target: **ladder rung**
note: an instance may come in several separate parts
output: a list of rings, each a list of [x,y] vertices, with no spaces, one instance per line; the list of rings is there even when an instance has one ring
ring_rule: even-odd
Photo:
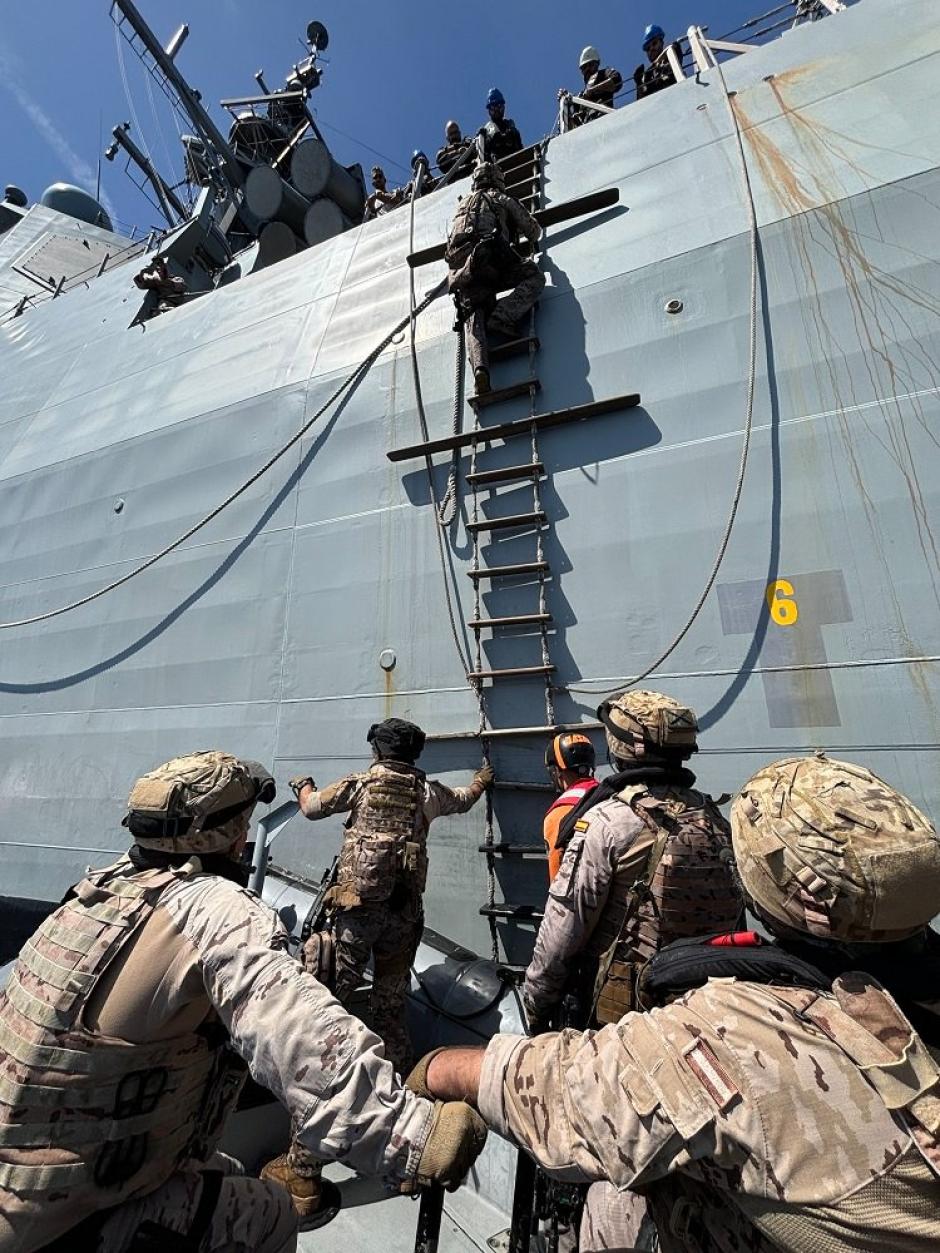
[[[492,844],[482,844],[478,846],[478,851],[482,852],[506,855],[533,856],[547,856],[545,843],[537,844],[516,844],[508,842],[499,842]]]
[[[545,511],[539,510],[531,512],[490,519],[466,524],[466,530],[471,533],[478,533],[532,525],[541,526],[547,521]]]
[[[582,733],[588,730],[602,730],[604,725],[597,721],[588,721],[577,723],[566,723],[543,726],[492,728],[486,728],[482,733],[478,730],[432,733],[427,734],[427,742],[464,741],[474,739],[498,739],[521,738],[553,736],[564,731],[574,731]],[[494,786],[499,786],[498,780]]]
[[[550,205],[536,210],[533,214],[536,220],[543,228],[612,206],[619,202],[619,187],[603,189],[569,201]],[[415,268],[438,261],[443,260],[447,243],[441,242],[409,255],[407,259],[409,266]]]
[[[516,397],[541,390],[538,378],[532,377],[498,389],[494,389],[468,398],[468,403],[476,411]]]
[[[518,985],[524,981],[528,967],[520,964],[504,963],[499,963],[496,968],[498,976],[505,982]]]
[[[503,780],[499,779],[494,782],[493,787],[504,790],[513,791],[542,792],[549,792],[557,794],[557,790],[551,783],[547,783],[513,780]]]
[[[479,912],[482,916],[540,920],[544,915],[544,911],[535,905],[503,903],[480,907]]]
[[[540,145],[534,144],[525,147],[516,152],[499,159],[497,163],[505,175],[509,171],[520,167],[528,162],[535,164],[541,160]]]
[[[482,486],[513,481],[523,479],[537,479],[542,477],[545,472],[544,464],[540,462],[531,462],[524,464],[467,473],[465,477],[467,482],[473,486]]]
[[[538,338],[534,336],[525,336],[497,344],[489,348],[489,356],[491,361],[503,360],[533,349],[537,351],[541,345]]]
[[[549,562],[543,560],[531,562],[510,564],[467,572],[469,577],[474,580],[549,572]]]
[[[482,618],[467,621],[467,626],[474,630],[478,630],[508,626],[538,624],[546,624],[552,622],[552,617],[550,613],[535,612],[531,613],[498,617],[486,619]]]
[[[556,668],[553,664],[524,667],[514,667],[490,670],[470,671],[467,676],[469,680],[518,676],[523,677],[533,677],[553,673]]]
[[[455,435],[444,437],[419,444],[390,450],[386,455],[389,460],[395,462],[426,456],[440,451],[451,451],[469,446],[531,433],[533,427],[538,430],[581,421],[593,417],[633,408],[640,404],[640,394],[629,394],[623,396],[607,398],[562,410],[540,414]]]

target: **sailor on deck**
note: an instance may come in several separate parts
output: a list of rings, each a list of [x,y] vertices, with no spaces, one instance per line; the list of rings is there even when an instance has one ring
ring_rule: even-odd
[[[642,47],[648,59],[649,65],[638,65],[634,73],[634,81],[636,85],[637,100],[676,84],[676,78],[667,58],[665,48],[665,32],[659,25],[651,24],[645,29]],[[681,55],[678,44],[673,43],[672,47]]]
[[[445,126],[445,145],[438,150],[436,159],[438,167],[443,175],[447,174],[460,159],[471,145],[471,140],[463,138],[459,124],[455,121],[450,119]],[[454,177],[457,179],[469,176],[473,167],[473,158],[467,157]]]
[[[601,67],[599,52],[594,46],[587,46],[582,50],[579,61],[579,66],[584,84],[577,94],[585,99],[610,108],[614,107],[616,94],[622,89],[623,79],[619,71],[612,67]],[[603,116],[595,111],[580,105],[569,105],[568,120],[569,129]],[[559,100],[571,95],[564,89],[559,89]]]
[[[404,194],[400,188],[389,191],[387,187],[387,178],[383,168],[376,165],[371,168],[371,178],[373,191],[367,199],[364,216],[364,222],[384,214],[404,203]]]
[[[505,117],[505,100],[500,90],[493,86],[487,95],[486,106],[490,119],[479,132],[483,139],[485,161],[498,161],[521,150],[523,145],[520,133],[514,122]]]
[[[539,224],[515,199],[506,194],[502,175],[498,167],[485,161],[474,171],[471,194],[460,202],[452,224],[445,253],[449,269],[449,290],[454,294],[467,325],[468,350],[477,395],[490,390],[487,331],[512,336],[520,319],[532,308],[544,287],[545,277],[532,260],[523,260],[512,246],[520,234],[534,242],[541,234]],[[497,302],[497,292],[511,287],[512,291]]]
[[[151,263],[134,276],[133,281],[138,289],[153,293],[153,303],[149,312],[142,316],[149,318],[181,306],[186,297],[186,286],[184,278],[170,274],[166,256],[156,254]]]

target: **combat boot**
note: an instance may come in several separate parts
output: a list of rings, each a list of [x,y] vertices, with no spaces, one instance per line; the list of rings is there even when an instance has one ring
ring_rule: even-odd
[[[491,384],[489,370],[483,367],[480,367],[474,370],[474,374],[475,394],[478,396],[487,393],[491,390]]]
[[[289,1154],[285,1153],[267,1163],[260,1172],[261,1180],[274,1183],[288,1191],[298,1216],[301,1221],[315,1217],[321,1206],[322,1183],[319,1170],[314,1174],[300,1174],[290,1165]]]

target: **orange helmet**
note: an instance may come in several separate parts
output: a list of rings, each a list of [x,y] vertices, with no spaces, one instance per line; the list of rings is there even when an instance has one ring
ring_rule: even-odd
[[[580,777],[589,777],[593,774],[595,766],[595,752],[589,737],[582,733],[565,732],[555,736],[546,748],[545,759],[546,768],[575,771]]]

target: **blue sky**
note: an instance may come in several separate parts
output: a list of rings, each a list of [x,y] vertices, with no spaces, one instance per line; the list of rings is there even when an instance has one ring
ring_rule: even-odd
[[[582,45],[591,43],[628,78],[641,58],[642,29],[657,20],[671,36],[683,33],[693,20],[720,35],[770,6],[759,0],[661,0],[640,6],[627,0],[591,0],[577,5],[550,0],[478,0],[476,5],[426,0],[266,0],[137,0],[138,6],[164,44],[182,21],[190,22],[191,35],[177,62],[224,130],[226,115],[216,107],[220,98],[255,92],[254,71],[263,68],[270,86],[281,84],[285,70],[304,53],[297,40],[313,17],[325,22],[331,35],[325,77],[311,101],[335,156],[346,165],[359,160],[366,169],[377,159],[363,144],[382,154],[391,181],[401,177],[415,146],[436,153],[447,118],[454,117],[471,133],[485,120],[484,97],[491,84],[500,86],[525,140],[539,138],[552,127],[557,87],[578,85],[577,59]],[[94,188],[99,151],[106,145],[113,125],[131,119],[120,72],[108,0],[7,0],[0,36],[0,181],[20,184],[32,200],[57,178]],[[137,117],[155,163],[167,174],[172,160],[179,176],[179,146],[174,118],[155,87],[152,103],[145,77],[132,54],[126,52],[127,77]],[[147,228],[160,218],[123,174],[123,159],[111,165],[102,161],[102,197],[118,222]]]

